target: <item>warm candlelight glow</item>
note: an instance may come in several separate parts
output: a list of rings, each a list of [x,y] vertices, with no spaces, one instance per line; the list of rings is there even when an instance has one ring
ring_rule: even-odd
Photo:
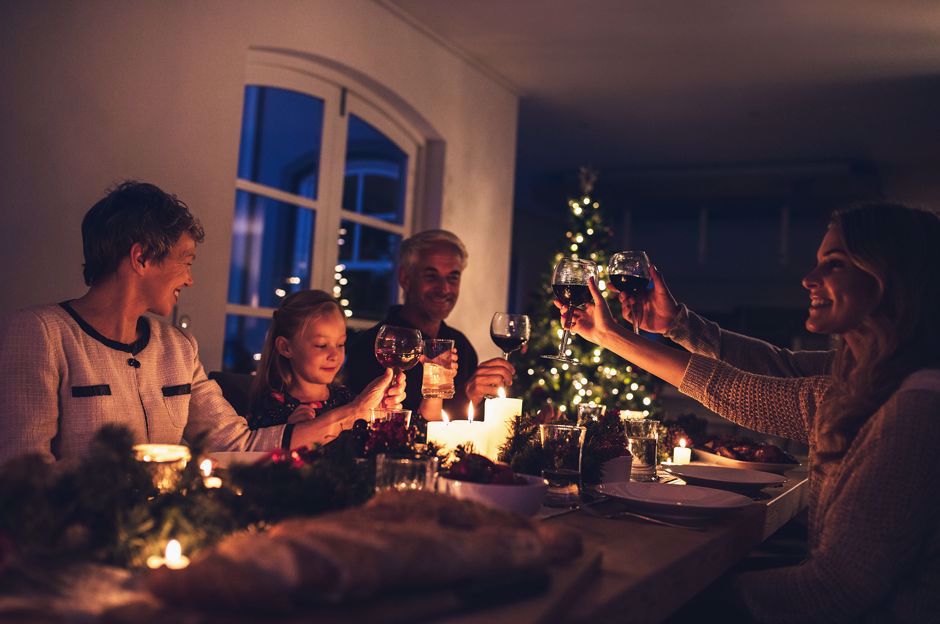
[[[175,488],[185,467],[191,458],[190,450],[187,446],[168,444],[138,444],[133,447],[136,459],[146,464],[153,478],[154,486],[161,492],[167,492]]]
[[[497,393],[499,398],[501,398],[505,399],[507,395],[505,390],[501,385],[498,389]]]
[[[181,569],[187,567],[190,562],[188,558],[182,555],[181,545],[177,540],[171,539],[167,544],[165,552],[165,559],[164,564],[171,569]]]
[[[684,438],[679,438],[679,445],[681,446],[674,447],[673,454],[673,464],[680,465],[690,464],[691,460],[691,449],[687,447],[687,440]]]
[[[679,443],[681,448],[686,448],[687,444],[687,442],[685,438],[680,438]]]
[[[204,477],[210,477],[212,470],[212,460],[207,458],[203,460],[200,464],[200,471]]]
[[[216,476],[209,476],[204,479],[204,484],[207,489],[212,489],[221,488],[222,484],[222,479]]]
[[[474,420],[474,408],[472,402],[469,404],[468,411],[468,421],[472,423]]]
[[[446,411],[442,410],[441,409],[441,413],[442,421],[445,423],[449,423],[450,419]]]

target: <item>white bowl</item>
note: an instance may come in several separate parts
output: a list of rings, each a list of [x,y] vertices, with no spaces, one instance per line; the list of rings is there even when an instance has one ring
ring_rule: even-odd
[[[518,485],[482,484],[442,477],[440,481],[444,492],[456,498],[478,502],[489,507],[525,516],[532,516],[539,510],[546,493],[548,485],[546,480],[541,477],[519,474],[527,483]]]

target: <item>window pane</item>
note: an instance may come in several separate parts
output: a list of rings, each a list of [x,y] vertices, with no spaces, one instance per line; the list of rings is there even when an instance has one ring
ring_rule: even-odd
[[[343,200],[344,209],[398,224],[403,223],[408,157],[397,145],[371,125],[354,115],[349,115]]]
[[[324,105],[323,100],[288,90],[266,87],[246,86],[245,93],[238,174],[239,178],[260,183],[309,198],[316,198],[320,156]]]
[[[229,372],[250,373],[255,371],[262,351],[266,333],[271,322],[270,318],[261,318],[226,314],[223,360],[223,370]]]
[[[394,302],[397,294],[397,265],[398,251],[401,241],[400,235],[344,220],[341,224],[340,237],[341,243],[339,257],[343,267],[342,274],[347,283],[341,286],[342,292],[341,298],[349,301],[348,306],[352,311],[354,317],[378,320],[384,318],[388,306]]]
[[[259,307],[277,307],[283,297],[292,292],[303,289],[310,283],[312,244],[315,226],[315,211],[243,191],[238,191],[236,197],[231,257],[228,302]]]

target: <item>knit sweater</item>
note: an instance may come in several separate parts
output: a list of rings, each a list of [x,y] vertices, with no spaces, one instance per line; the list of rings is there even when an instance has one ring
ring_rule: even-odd
[[[763,622],[940,621],[940,500],[934,493],[940,480],[940,464],[934,455],[940,447],[940,369],[915,372],[864,424],[843,459],[823,473],[810,473],[810,557],[803,565],[743,574],[733,582],[744,605],[755,619]],[[720,415],[749,428],[809,443],[811,464],[816,446],[813,434],[817,408],[831,385],[827,376],[769,377],[740,369],[776,370],[778,374],[825,369],[829,355],[787,352],[758,341],[746,344],[729,332],[706,331],[692,339],[683,337],[683,342],[695,343],[701,349],[734,360],[739,368],[704,355],[692,355],[679,389]]]
[[[279,447],[285,435],[285,426],[250,431],[244,418],[235,413],[214,381],[208,379],[198,356],[196,339],[169,324],[143,317],[138,325],[140,340],[130,345],[106,339],[63,304],[41,306],[18,311],[3,321],[0,338],[0,463],[21,453],[36,452],[51,460],[83,455],[97,430],[105,424],[120,424],[129,429],[136,443],[179,443],[205,432],[208,450],[265,450]]]

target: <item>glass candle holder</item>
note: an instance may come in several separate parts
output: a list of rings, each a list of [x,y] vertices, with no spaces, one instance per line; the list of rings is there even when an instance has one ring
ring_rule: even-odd
[[[146,465],[151,474],[154,486],[159,492],[163,493],[173,490],[178,484],[184,469],[192,457],[189,448],[183,445],[161,444],[138,444],[133,447],[136,459]]]

